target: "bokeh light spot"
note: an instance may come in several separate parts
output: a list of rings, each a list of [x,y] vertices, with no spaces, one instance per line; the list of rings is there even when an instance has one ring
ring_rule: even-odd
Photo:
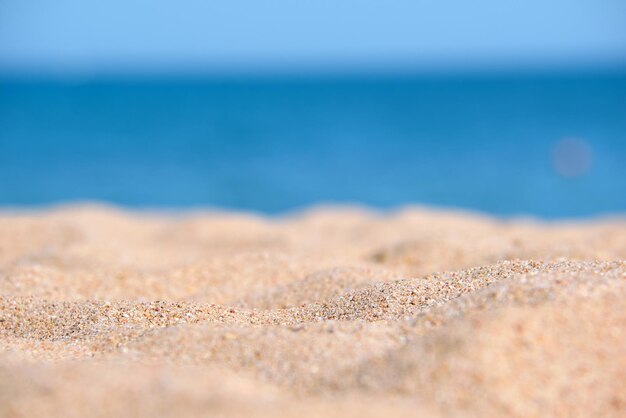
[[[579,138],[564,138],[555,145],[552,155],[552,167],[559,176],[571,178],[581,177],[587,174],[592,169],[592,152],[591,147],[587,141]]]

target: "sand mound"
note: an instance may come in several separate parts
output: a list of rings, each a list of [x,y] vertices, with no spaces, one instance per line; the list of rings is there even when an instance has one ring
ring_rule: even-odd
[[[527,221],[501,221],[468,214],[410,209],[390,214],[343,208],[318,209],[272,220],[242,214],[208,213],[177,215],[130,213],[103,207],[73,207],[32,213],[6,213],[0,217],[0,414],[4,416],[207,416],[381,416],[626,416],[626,391],[626,223],[620,220],[549,224]]]

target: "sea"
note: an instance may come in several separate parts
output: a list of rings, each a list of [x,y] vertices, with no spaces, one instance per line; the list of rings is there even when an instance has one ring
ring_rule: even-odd
[[[210,75],[176,76],[105,76],[86,79],[0,77],[0,208],[28,207],[75,202],[102,202],[134,208],[194,209],[199,208],[232,209],[274,215],[322,204],[355,204],[388,210],[409,205],[472,210],[503,217],[522,216],[556,219],[626,214],[626,71],[572,73],[480,74],[327,75],[226,76]]]

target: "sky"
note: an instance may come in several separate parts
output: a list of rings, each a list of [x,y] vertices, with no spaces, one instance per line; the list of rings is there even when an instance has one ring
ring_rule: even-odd
[[[296,68],[338,69],[345,68],[464,68],[510,66],[576,66],[613,65],[626,63],[626,0],[385,0],[219,0],[0,0],[0,71],[9,72],[78,73],[140,71],[208,71],[233,70],[253,71],[267,69]]]

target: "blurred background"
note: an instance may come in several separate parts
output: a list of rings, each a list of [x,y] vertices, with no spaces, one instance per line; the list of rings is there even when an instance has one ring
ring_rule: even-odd
[[[410,204],[473,209],[497,215],[529,215],[547,218],[582,217],[626,212],[626,4],[623,0],[433,1],[405,0],[264,1],[58,0],[53,2],[0,0],[0,205],[7,207],[94,200],[136,207],[185,208],[203,206],[280,213],[316,203],[355,203],[387,208]]]

